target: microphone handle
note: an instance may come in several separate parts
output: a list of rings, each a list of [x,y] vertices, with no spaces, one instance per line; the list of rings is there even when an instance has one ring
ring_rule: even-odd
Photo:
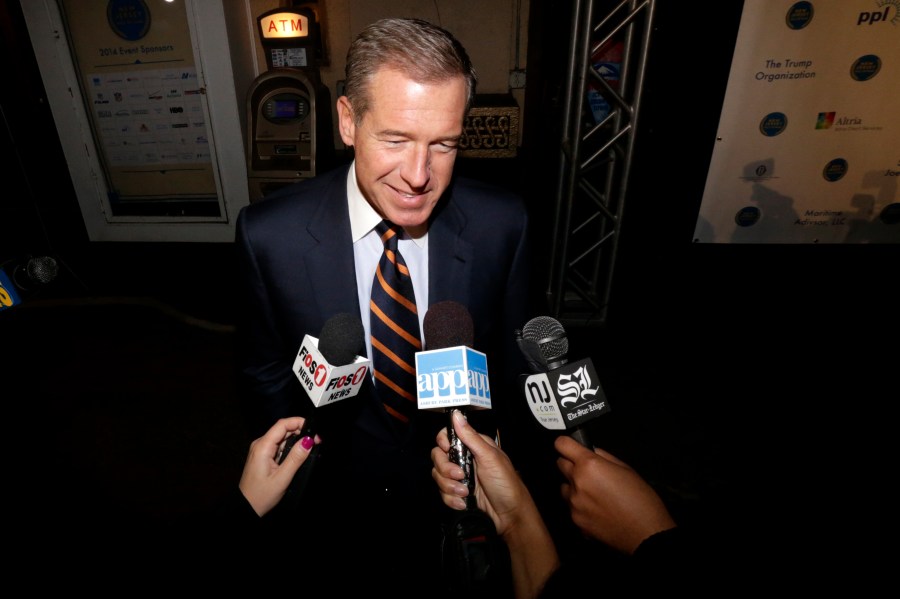
[[[280,503],[285,505],[295,510],[300,504],[305,491],[309,484],[314,468],[320,457],[320,445],[313,445],[305,462],[295,474],[285,493],[284,497]],[[305,419],[304,424],[300,431],[286,439],[283,448],[277,457],[277,463],[281,464],[286,458],[294,444],[306,436],[313,437],[317,434],[318,424],[315,416],[317,412],[313,410],[311,414]]]
[[[285,440],[282,448],[278,454],[276,460],[279,465],[283,463],[295,443],[299,441],[305,436],[313,437],[317,433],[314,415],[316,415],[314,410],[311,415],[304,420],[304,424],[298,433],[292,435]]]
[[[477,503],[475,495],[475,486],[474,461],[469,450],[461,441],[458,437],[454,428],[452,415],[454,410],[449,408],[446,412],[448,416],[448,436],[450,443],[450,448],[448,454],[449,459],[463,470],[464,474],[463,483],[468,487],[469,493],[465,499],[467,510],[473,510],[477,509]]]
[[[579,426],[571,431],[570,436],[581,444],[585,447],[592,450],[594,449],[594,445],[590,440],[587,432],[583,426]]]

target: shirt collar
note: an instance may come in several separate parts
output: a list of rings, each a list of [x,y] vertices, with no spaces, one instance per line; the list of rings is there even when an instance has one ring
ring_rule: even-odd
[[[347,177],[347,194],[352,240],[355,243],[372,231],[382,218],[365,199],[359,187],[355,174],[355,159],[350,166]],[[411,239],[419,248],[424,248],[428,233],[419,238],[410,238],[404,231],[402,239]]]

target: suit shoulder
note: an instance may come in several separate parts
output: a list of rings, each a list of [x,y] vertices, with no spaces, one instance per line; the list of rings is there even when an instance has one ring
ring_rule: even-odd
[[[288,203],[303,201],[309,201],[313,199],[322,197],[323,193],[328,192],[334,189],[335,184],[342,184],[346,181],[347,167],[343,166],[326,172],[311,178],[299,179],[292,183],[287,184],[266,195],[260,200],[245,207],[245,210],[259,211]]]
[[[286,218],[286,214],[296,214],[298,210],[307,213],[311,213],[322,199],[337,189],[335,185],[339,184],[346,180],[347,167],[340,167],[312,178],[298,180],[272,192],[259,201],[245,206],[241,209],[238,222],[246,226],[247,220],[280,220]]]
[[[475,211],[481,213],[485,211],[491,214],[499,212],[507,215],[526,214],[526,206],[523,198],[512,190],[490,183],[467,177],[459,177],[454,180],[452,191],[453,200],[466,212]]]

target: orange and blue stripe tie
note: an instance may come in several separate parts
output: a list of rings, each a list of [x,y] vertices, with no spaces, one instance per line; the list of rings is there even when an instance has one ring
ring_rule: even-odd
[[[408,268],[398,250],[398,231],[390,222],[382,221],[376,228],[384,245],[384,252],[377,266],[370,303],[371,321],[372,362],[379,396],[387,412],[400,422],[407,424],[417,408],[415,366],[415,353],[422,349],[419,331],[419,322],[412,282]]]

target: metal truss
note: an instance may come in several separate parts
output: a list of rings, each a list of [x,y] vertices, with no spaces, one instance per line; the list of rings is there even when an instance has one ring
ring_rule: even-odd
[[[562,135],[547,297],[551,313],[562,323],[571,326],[602,326],[606,323],[633,152],[641,95],[654,14],[654,0],[626,0],[604,11],[597,5],[612,5],[601,0],[575,0],[569,62],[564,93]],[[617,84],[593,59],[615,44],[621,44],[621,66]],[[597,123],[587,97],[591,88],[610,104],[608,115]]]

